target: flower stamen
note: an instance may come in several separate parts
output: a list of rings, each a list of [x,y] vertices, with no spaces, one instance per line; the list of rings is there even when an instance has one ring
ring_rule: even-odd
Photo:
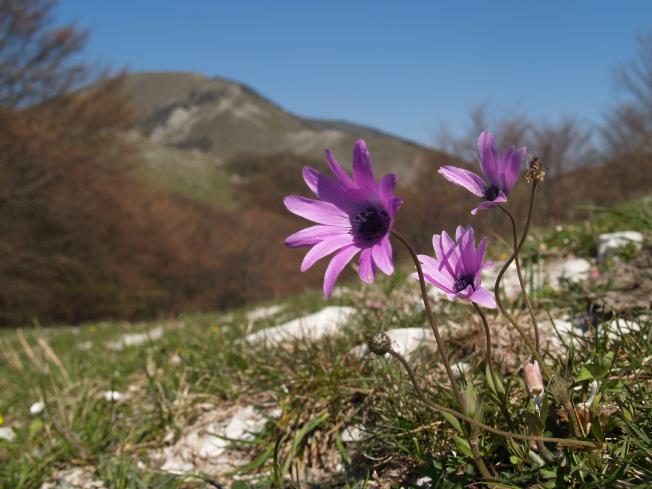
[[[390,220],[388,213],[384,210],[370,206],[359,212],[351,220],[351,234],[357,239],[365,243],[373,243],[386,234],[389,228]]]
[[[465,275],[456,279],[453,286],[454,293],[458,293],[466,289],[470,285],[473,287],[474,276],[470,275]]]
[[[490,201],[494,201],[498,196],[500,192],[500,189],[495,185],[490,185],[485,188],[484,195],[485,200]]]

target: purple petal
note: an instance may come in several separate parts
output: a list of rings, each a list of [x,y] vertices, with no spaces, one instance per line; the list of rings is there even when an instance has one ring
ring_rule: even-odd
[[[475,196],[483,197],[485,190],[485,183],[477,174],[461,168],[450,166],[443,166],[437,172],[449,181],[453,183],[461,186],[473,193]]]
[[[304,272],[314,265],[318,260],[346,246],[353,244],[353,240],[352,235],[344,234],[341,235],[330,237],[312,247],[305,256],[301,265],[301,271]]]
[[[287,237],[285,241],[285,245],[293,248],[295,247],[310,246],[317,244],[327,238],[343,233],[343,228],[324,225],[316,225],[301,230]]]
[[[323,290],[326,297],[330,297],[336,281],[344,268],[361,249],[356,246],[350,246],[339,251],[331,260],[326,270],[324,280]]]
[[[474,232],[472,227],[470,226],[465,227],[460,225],[458,225],[456,229],[455,238],[456,241],[458,241],[464,236],[468,234],[469,238],[472,242],[474,239]]]
[[[433,236],[433,244],[435,249],[435,253],[438,260],[438,270],[445,270],[452,276],[456,275],[455,270],[457,261],[460,260],[458,256],[459,252],[455,243],[445,231],[442,231],[442,234]]]
[[[495,185],[500,187],[499,170],[498,165],[500,157],[495,140],[492,134],[488,132],[482,132],[479,137],[477,143],[477,149],[478,157],[483,174],[491,184]]]
[[[396,187],[397,182],[397,178],[395,174],[390,173],[383,176],[379,184],[380,197],[384,206],[389,212],[391,217],[394,213],[393,204],[392,206],[393,197],[393,193]]]
[[[448,294],[453,294],[453,290],[451,286],[448,285],[446,281],[442,281],[436,276],[431,275],[428,273],[424,273],[424,277],[427,282],[435,286]],[[413,276],[418,279],[418,274],[414,274]]]
[[[473,285],[469,285],[464,288],[464,289],[460,291],[455,294],[457,298],[465,300],[469,300],[469,298],[474,292]]]
[[[503,177],[505,184],[503,190],[506,194],[510,193],[517,180],[520,171],[521,165],[526,153],[526,147],[522,147],[517,150],[512,147],[506,150],[502,158],[503,170],[502,168]]]
[[[471,212],[472,216],[477,214],[478,210],[482,209],[486,209],[493,208],[507,201],[507,196],[501,191],[497,197],[492,201],[484,201],[478,205],[478,207],[472,210]]]
[[[317,189],[316,193],[321,200],[332,203],[337,207],[341,209],[349,215],[354,214],[359,206],[359,202],[365,199],[364,195],[357,189],[351,189],[343,187],[339,181],[328,177],[319,173],[317,183]]]
[[[390,207],[388,210],[392,216],[395,215],[403,203],[402,199],[398,197],[392,197],[390,205]]]
[[[480,241],[478,245],[476,253],[475,252],[476,260],[475,268],[479,273],[484,267],[484,257],[487,244],[487,238],[483,237]]]
[[[453,292],[453,287],[455,282],[454,278],[447,273],[440,271],[435,267],[424,266],[422,267],[426,280],[444,290],[448,292]]]
[[[371,248],[372,252],[373,260],[376,266],[387,275],[391,275],[394,271],[392,256],[392,249],[388,234],[386,235],[377,243]]]
[[[492,309],[496,308],[496,302],[494,296],[487,290],[483,288],[479,288],[473,292],[469,298],[473,302],[481,306]]]
[[[367,248],[362,250],[360,258],[359,275],[362,281],[369,284],[373,282],[375,275],[375,267],[373,263],[372,254],[371,248]]]
[[[318,180],[320,173],[316,170],[310,167],[304,167],[302,170],[303,177],[306,184],[313,193],[318,196],[317,186],[318,184]]]
[[[439,262],[431,256],[423,254],[418,254],[417,256],[421,264],[424,271],[429,270],[438,270]]]
[[[469,227],[464,230],[464,234],[462,234],[458,240],[458,244],[461,253],[459,263],[460,267],[458,271],[461,275],[475,275],[477,270],[476,269],[475,240],[472,227]]]
[[[354,188],[356,187],[352,179],[336,160],[331,150],[326,148],[325,152],[327,161],[331,170],[339,182],[345,187],[350,188]]]
[[[299,216],[320,224],[330,225],[345,228],[350,228],[350,221],[348,215],[341,209],[329,202],[325,202],[294,195],[291,195],[284,198],[284,204],[289,211]]]
[[[373,170],[370,155],[365,143],[364,140],[360,139],[355,144],[353,156],[353,178],[358,187],[365,193],[368,195],[374,196],[378,195],[378,189],[377,184]]]

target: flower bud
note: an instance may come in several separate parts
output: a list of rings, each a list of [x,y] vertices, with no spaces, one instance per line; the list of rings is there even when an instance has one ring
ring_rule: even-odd
[[[523,365],[525,381],[528,389],[531,395],[539,397],[543,395],[544,389],[543,381],[539,366],[536,360],[532,363],[527,362]]]
[[[368,339],[367,343],[369,350],[378,356],[382,356],[389,352],[391,348],[392,344],[390,337],[386,334],[382,332],[376,332]]]

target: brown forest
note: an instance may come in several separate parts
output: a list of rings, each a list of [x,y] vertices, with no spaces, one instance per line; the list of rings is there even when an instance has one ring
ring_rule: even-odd
[[[0,325],[75,323],[95,319],[148,317],[239,306],[247,302],[278,297],[321,285],[321,265],[305,275],[298,272],[302,250],[285,250],[282,239],[303,224],[284,210],[281,199],[288,193],[306,193],[299,171],[305,163],[324,168],[322,161],[307,162],[291,155],[241,156],[228,163],[231,172],[240,173],[236,190],[238,206],[224,211],[165,192],[130,175],[129,169],[138,164],[138,150],[124,135],[134,120],[120,75],[111,75],[78,62],[87,35],[74,26],[55,27],[50,16],[53,4],[47,0],[0,1],[0,229]],[[501,140],[532,145],[548,169],[536,219],[539,224],[582,217],[576,204],[607,203],[643,194],[652,189],[652,37],[641,37],[639,55],[618,72],[625,95],[614,106],[602,128],[585,131],[570,117],[555,124],[542,124],[522,116],[492,123]],[[435,173],[440,164],[451,162],[447,154],[433,151],[414,183],[398,190],[405,202],[395,225],[425,249],[430,239],[422,229],[437,231],[462,223],[475,223],[469,213],[474,199],[459,189],[445,184]],[[448,150],[471,162],[464,140],[449,139]],[[473,113],[470,134],[487,124],[482,110]],[[485,232],[505,224],[497,214],[485,221]],[[509,204],[518,210],[524,208],[526,196],[517,192]]]

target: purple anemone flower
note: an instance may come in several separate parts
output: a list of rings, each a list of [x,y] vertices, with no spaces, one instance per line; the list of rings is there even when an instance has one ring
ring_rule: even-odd
[[[481,271],[491,265],[484,261],[487,240],[483,237],[476,250],[474,231],[471,226],[466,227],[458,226],[456,232],[454,241],[444,230],[441,235],[433,235],[433,243],[435,258],[427,255],[418,255],[426,281],[434,285],[448,294],[449,300],[461,299],[471,301],[488,308],[496,308],[495,299],[491,293],[481,286]]]
[[[366,283],[373,282],[377,269],[390,276],[394,270],[389,234],[395,214],[402,203],[401,199],[392,195],[398,181],[394,174],[387,174],[377,181],[373,171],[370,154],[363,139],[355,143],[353,158],[353,178],[338,164],[330,150],[325,150],[328,164],[335,178],[330,178],[309,167],[303,168],[303,177],[308,187],[319,199],[315,200],[293,195],[287,196],[284,200],[285,207],[292,213],[317,223],[290,236],[284,241],[287,247],[312,247],[305,256],[301,265],[301,271],[305,271],[320,259],[335,252],[326,270],[323,289],[326,296],[330,296],[338,276],[356,254],[360,253],[359,277]]]
[[[474,216],[479,209],[491,208],[507,201],[507,197],[515,184],[519,173],[521,163],[526,153],[526,147],[516,150],[514,146],[509,148],[501,155],[498,150],[495,140],[492,134],[488,132],[482,132],[478,138],[477,151],[481,169],[485,179],[470,171],[455,166],[443,166],[438,171],[442,176],[451,182],[463,187],[484,200],[479,206],[471,211]]]

